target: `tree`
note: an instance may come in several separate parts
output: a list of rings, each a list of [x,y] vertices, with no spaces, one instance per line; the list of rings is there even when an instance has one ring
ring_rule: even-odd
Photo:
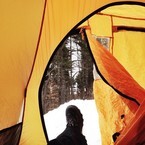
[[[45,75],[45,80],[43,85],[42,94],[42,100],[43,112],[46,113],[47,111],[59,106],[59,105],[72,99],[80,98],[83,99],[88,99],[92,98],[92,91],[93,75],[92,71],[93,67],[93,62],[89,51],[88,46],[85,40],[80,33],[78,33],[68,37],[57,51],[51,60],[46,74]]]
[[[79,40],[78,43],[79,41],[78,46],[79,44],[81,51],[80,51],[81,56],[80,63],[80,70],[77,76],[76,80],[78,87],[78,95],[79,95],[81,99],[88,99],[94,97],[92,96],[92,92],[93,76],[93,61],[91,55],[90,50],[86,42],[86,39],[82,39],[82,37],[80,34],[77,39]]]

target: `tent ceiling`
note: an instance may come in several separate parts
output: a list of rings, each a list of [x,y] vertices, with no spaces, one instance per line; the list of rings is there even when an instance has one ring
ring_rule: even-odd
[[[125,5],[121,5],[113,6],[109,7],[101,11],[100,13],[110,15],[124,17],[134,18],[141,19],[145,19],[145,10],[144,6],[136,5],[127,5],[123,4]]]

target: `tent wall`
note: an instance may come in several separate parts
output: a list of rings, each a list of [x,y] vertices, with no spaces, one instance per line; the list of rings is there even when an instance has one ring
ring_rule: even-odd
[[[95,82],[94,80],[93,90],[94,88],[95,99],[99,116],[99,120],[101,136],[102,140],[102,145],[109,145],[114,144],[113,138],[113,134],[120,131],[124,129],[124,128],[129,122],[132,118],[134,115],[127,105],[125,104],[129,102],[129,101],[121,96],[117,93],[110,87],[105,84],[104,81],[100,80],[96,80]],[[125,119],[121,119],[121,115],[125,115]],[[107,105],[107,109],[103,108]],[[105,92],[104,90],[105,88]]]
[[[0,56],[0,67],[1,65],[0,74],[0,81],[1,79],[0,88],[0,101],[1,105],[0,112],[1,117],[0,120],[0,130],[4,129],[14,125],[19,121],[19,118],[23,101],[25,105],[22,132],[20,140],[20,145],[46,145],[47,143],[42,124],[39,106],[39,88],[44,71],[49,60],[54,51],[58,45],[64,38],[72,28],[89,15],[96,10],[108,4],[115,2],[125,2],[125,0],[106,0],[102,1],[98,0],[81,0],[83,1],[75,0],[60,0],[62,1],[54,0],[30,0],[21,1],[15,0],[17,1],[0,1],[0,15],[1,19],[0,22],[1,26],[0,31],[0,46],[1,51]],[[144,0],[139,0],[136,2],[144,2]],[[43,13],[45,14],[43,19]],[[133,0],[135,2],[137,1]]]
[[[113,54],[119,61],[128,71],[133,77],[141,86],[145,88],[144,74],[145,72],[145,63],[144,59],[145,53],[144,45],[145,39],[145,32],[140,32],[132,31],[134,32],[123,31],[115,33],[114,34],[114,49]],[[128,43],[131,42],[133,43]],[[144,26],[145,28],[145,25]]]
[[[82,1],[75,0],[71,1],[61,0],[62,1],[54,0],[48,0],[46,6],[45,15],[43,23],[43,27],[39,43],[39,46],[35,63],[32,76],[27,89],[26,105],[25,108],[24,120],[20,144],[25,145],[33,144],[37,145],[41,145],[46,144],[46,139],[44,135],[43,128],[40,115],[39,105],[38,92],[41,80],[46,66],[51,56],[58,45],[62,40],[75,25],[76,25],[83,19],[91,13],[101,7],[111,2],[110,0],[102,1],[91,0],[91,1],[86,0]]]
[[[135,114],[137,113],[144,102],[144,100],[145,90],[140,86],[117,60],[104,48],[99,44],[89,32],[87,32],[87,37],[88,35],[89,42],[95,61],[97,65],[98,71],[103,80],[95,80],[94,83],[94,95],[98,109],[100,123],[102,138],[102,143],[103,145],[114,144],[114,142],[113,137],[115,133],[121,133],[120,137],[125,136],[126,139],[128,137],[124,135],[131,129],[128,127],[132,125],[132,120],[137,121],[140,116],[138,112],[138,116]],[[131,136],[131,131],[129,135],[127,142],[125,139],[121,140],[121,143],[115,142],[119,144],[123,143],[128,142],[128,145],[132,139]],[[134,134],[132,131],[132,135],[136,134],[136,130],[137,124],[134,128]],[[126,132],[122,133],[125,128]],[[140,142],[138,139],[135,143]],[[109,86],[105,84],[105,83],[109,84]],[[141,107],[142,111],[143,111],[143,108]],[[144,132],[140,133],[140,135]],[[142,139],[143,141],[143,136]],[[142,113],[143,116],[143,112]]]
[[[41,145],[46,144],[46,139],[44,135],[42,123],[41,125],[41,119],[39,109],[39,105],[38,92],[40,83],[45,69],[47,64],[53,53],[58,45],[64,38],[73,27],[90,14],[99,8],[103,6],[112,2],[117,2],[108,0],[103,1],[89,0],[91,1],[86,0],[82,1],[75,0],[71,1],[61,0],[62,1],[54,0],[48,0],[46,6],[45,15],[43,23],[43,27],[40,40],[38,51],[32,76],[29,84],[28,87],[26,102],[25,113],[24,123],[22,133],[20,144],[25,145],[33,144],[37,145]],[[48,129],[48,133],[49,135],[49,131]]]
[[[102,136],[102,144],[107,145],[114,144],[113,135],[118,132],[120,133],[121,139],[119,137],[115,144],[121,145],[124,144],[126,145],[142,143],[144,140],[142,134],[144,134],[143,130],[139,132],[138,129],[141,121],[143,122],[143,110],[142,104],[144,104],[144,98],[145,94],[144,85],[145,85],[144,78],[144,58],[145,54],[144,50],[145,34],[144,30],[145,26],[144,21],[145,23],[145,11],[144,7],[139,6],[117,6],[117,9],[112,7],[103,11],[89,19],[90,23],[90,33],[87,29],[87,34],[89,42],[98,70],[101,74],[103,80],[97,78],[94,82],[94,94],[99,114],[100,122],[100,128]],[[107,50],[94,39],[94,35],[97,36],[106,36],[112,39],[112,48],[110,48],[110,53],[114,54],[110,55]],[[112,33],[104,33],[103,26],[94,25],[95,17],[98,19],[98,17],[101,18],[99,23],[103,22],[107,23],[107,30],[112,31]],[[111,23],[106,21],[106,17],[110,18]],[[123,10],[115,13],[115,9]],[[132,10],[137,11],[137,14],[135,15]],[[132,125],[134,121],[139,124]],[[119,31],[119,27],[124,28]],[[136,139],[131,139],[133,135]],[[142,115],[138,115],[140,111]],[[107,82],[110,86],[106,85]],[[102,29],[102,34],[100,33]],[[139,133],[137,136],[137,132]]]
[[[20,1],[1,1],[0,4],[0,42],[0,107],[0,130],[10,127],[18,123],[19,121],[20,114],[25,95],[25,91],[32,67],[34,57],[40,29],[42,11],[43,7],[43,3],[38,0],[32,0],[31,2],[28,0],[24,1]]]

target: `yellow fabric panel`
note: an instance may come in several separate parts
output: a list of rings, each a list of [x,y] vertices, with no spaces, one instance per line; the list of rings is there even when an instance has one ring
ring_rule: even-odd
[[[40,115],[38,96],[39,84],[38,86],[37,76],[36,76],[34,77],[33,77],[31,82],[27,93],[28,98],[27,101],[25,108],[25,114],[23,127],[21,136],[20,145],[27,145],[31,144],[40,145],[45,145],[47,144],[46,141],[44,134],[43,127],[42,129],[42,124],[41,120]],[[35,68],[35,74],[39,76],[39,74],[41,70],[36,70]]]
[[[119,31],[121,32],[114,33],[114,43],[113,54],[118,60],[127,70],[140,85],[144,88],[145,88],[145,81],[144,77],[145,71],[145,60],[144,62],[145,51],[144,47],[145,41],[145,33],[139,32],[123,31]]]
[[[132,118],[134,115],[130,110],[126,104],[125,105],[124,101],[128,101],[124,98],[123,98],[116,93],[112,88],[107,85],[101,80],[95,80],[93,86],[93,90],[95,101],[96,103],[99,116],[100,132],[101,130],[102,145],[110,145],[114,144],[114,142],[112,136],[114,133],[118,132],[122,132],[122,131],[126,126]],[[121,119],[121,115],[125,115],[125,118]]]
[[[97,14],[95,15],[89,19],[89,23],[90,25],[92,34],[95,34],[97,36],[112,37],[112,29],[111,18],[110,16],[98,15]]]
[[[42,6],[40,0],[33,0],[30,2],[29,0],[21,1],[1,1],[0,4],[0,117],[0,130],[11,126],[16,124],[19,120],[19,118],[24,97],[26,85],[31,71],[34,56],[40,28],[42,10]]]
[[[103,10],[102,12],[101,10],[101,13],[109,15],[118,16],[133,18],[135,18],[144,19],[145,17],[144,18],[145,11],[144,6],[138,5],[116,5],[118,6],[113,6]],[[143,0],[142,0],[143,4],[145,1]]]
[[[145,19],[143,20],[132,19],[124,18],[113,17],[113,25],[122,26],[138,27],[141,28],[139,27],[144,28],[145,28]]]

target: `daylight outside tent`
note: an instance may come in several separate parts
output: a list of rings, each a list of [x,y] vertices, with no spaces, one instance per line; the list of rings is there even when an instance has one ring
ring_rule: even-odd
[[[48,66],[47,72],[45,75],[45,80],[43,84],[42,93],[42,100],[43,112],[44,114],[53,109],[64,103],[74,99],[93,99],[93,74],[95,67],[93,59],[85,36],[85,32],[83,32],[79,33],[77,30],[77,32],[69,36],[62,44],[57,50],[54,54]],[[104,46],[108,49],[109,45],[109,38],[96,37],[97,40]]]
[[[62,107],[61,104],[65,104],[66,106],[66,102],[70,102],[72,100],[76,100],[76,104],[78,100],[83,100],[94,100],[93,91],[93,82],[96,76],[100,79],[101,79],[96,70],[94,61],[84,32],[79,33],[79,31],[75,32],[77,33],[74,33],[68,37],[56,51],[53,56],[49,64],[48,63],[48,68],[45,75],[45,81],[44,81],[41,94],[42,98],[42,106],[43,114],[45,114],[44,119],[46,127],[47,130],[48,126],[50,131],[52,132],[48,132],[49,139],[51,139],[57,136],[56,134],[61,131],[64,129],[61,129],[65,126],[63,114],[61,118],[63,118],[60,122],[60,123],[56,125],[55,121],[53,121],[53,124],[50,120],[50,125],[47,118],[53,113],[52,110],[56,108]],[[97,114],[98,113],[94,114],[94,120],[90,121],[87,119],[91,115],[86,115],[86,113],[84,113],[84,120],[85,118],[84,127],[84,133],[86,133],[88,142],[93,145],[95,141],[96,142],[100,144],[100,133],[98,125],[99,125],[98,121]],[[94,36],[104,47],[108,49],[110,40],[109,38],[102,37],[98,37]],[[99,136],[95,139],[90,139],[90,134],[92,133],[88,130],[92,126],[88,126],[89,122],[91,122],[93,128],[94,128],[98,131],[93,134]],[[58,132],[56,131],[52,131],[54,127],[51,130],[50,126],[54,126],[57,126],[57,128]],[[54,110],[56,115],[54,116],[56,117],[59,115],[57,114],[62,112],[58,109],[59,113],[56,113],[57,110]],[[92,112],[96,111],[96,108],[92,111]],[[94,122],[97,124],[93,126]],[[62,126],[60,127],[58,129],[58,125]],[[80,108],[81,111],[84,108]],[[50,110],[50,114],[48,113]],[[88,111],[85,112],[89,112],[89,109]],[[52,120],[53,116],[51,119]],[[84,102],[85,105],[85,101]]]
[[[60,105],[73,99],[93,99],[92,87],[93,83],[93,60],[91,55],[85,38],[83,34],[81,33],[75,33],[77,34],[70,35],[58,49],[53,56],[49,64],[47,72],[45,77],[45,81],[43,85],[42,94],[42,100],[43,112],[44,114]]]

